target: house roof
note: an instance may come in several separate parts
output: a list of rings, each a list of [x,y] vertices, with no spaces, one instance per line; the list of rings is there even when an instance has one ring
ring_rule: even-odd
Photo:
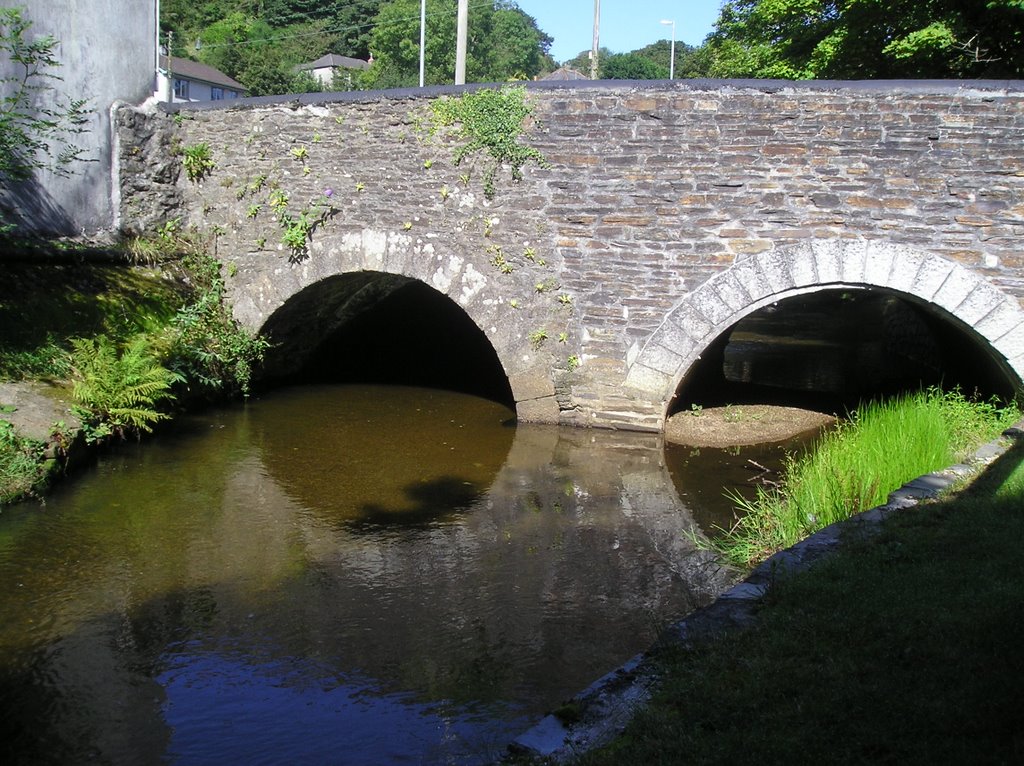
[[[542,80],[589,80],[590,78],[575,69],[568,66],[563,66],[540,78]]]
[[[194,61],[174,56],[170,57],[170,67],[168,67],[168,56],[160,55],[160,65],[162,69],[171,71],[174,76],[191,80],[204,82],[212,85],[225,87],[242,92],[246,90],[245,86],[213,67]]]
[[[316,60],[299,66],[298,70],[306,70],[328,68],[337,68],[358,69],[363,70],[367,69],[371,66],[367,61],[355,58],[333,54],[327,54]]]

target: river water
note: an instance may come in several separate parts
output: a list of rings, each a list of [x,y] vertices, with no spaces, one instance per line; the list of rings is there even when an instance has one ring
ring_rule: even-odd
[[[508,742],[552,708],[656,640],[659,629],[713,597],[715,565],[687,537],[696,524],[728,523],[720,496],[723,485],[741,485],[749,452],[664,448],[660,436],[512,425],[513,412],[498,404],[465,395],[411,388],[350,386],[288,388],[241,407],[187,417],[155,439],[118,448],[42,502],[5,509],[0,525],[0,763],[339,764],[477,764],[501,756]],[[752,456],[761,464],[774,458],[762,450]]]

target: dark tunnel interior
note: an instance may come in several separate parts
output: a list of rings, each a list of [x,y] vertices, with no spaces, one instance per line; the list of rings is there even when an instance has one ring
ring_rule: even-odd
[[[419,281],[380,275],[378,281],[388,284],[371,300],[355,300],[363,286],[352,288],[346,293],[329,293],[317,299],[323,303],[337,303],[335,314],[345,313],[345,318],[313,347],[299,366],[271,380],[274,385],[301,383],[377,384],[406,385],[449,390],[486,398],[514,408],[515,404],[506,374],[489,340],[460,307],[447,297]],[[332,295],[344,296],[333,300]]]
[[[884,290],[829,290],[784,300],[752,313],[721,335],[705,352],[680,385],[669,415],[695,407],[748,403],[770,403],[840,413],[854,408],[861,402],[926,387],[959,388],[966,394],[1011,400],[1016,390],[1012,374],[993,357],[984,344],[936,310]]]

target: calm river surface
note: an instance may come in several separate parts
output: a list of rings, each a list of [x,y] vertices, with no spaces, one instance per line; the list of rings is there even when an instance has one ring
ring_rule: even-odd
[[[225,764],[476,764],[501,756],[507,743],[556,705],[655,641],[659,628],[711,598],[711,566],[685,537],[695,519],[710,525],[723,483],[741,483],[743,457],[721,450],[664,449],[659,436],[509,425],[513,413],[498,404],[462,395],[422,389],[348,386],[285,389],[240,408],[189,417],[158,438],[119,449],[39,504],[23,504],[0,513],[0,763]]]

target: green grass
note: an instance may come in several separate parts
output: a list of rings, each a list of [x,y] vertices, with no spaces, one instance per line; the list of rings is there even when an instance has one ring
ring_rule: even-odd
[[[711,545],[735,566],[748,567],[826,526],[885,502],[889,493],[916,477],[944,468],[964,457],[969,450],[995,437],[1020,415],[1015,408],[1001,409],[992,404],[969,402],[961,393],[932,389],[864,405],[849,419],[824,436],[814,450],[788,463],[781,487],[760,490],[752,501],[732,496],[741,514],[733,527],[713,536]]]
[[[579,764],[734,764],[738,763],[833,764],[895,763],[910,764],[1024,763],[1024,706],[1020,705],[1024,662],[1020,641],[1024,620],[1020,606],[1024,583],[1020,544],[1024,539],[1024,445],[1017,445],[961,495],[901,512],[887,520],[880,534],[847,541],[842,550],[810,570],[781,580],[768,596],[754,628],[686,650],[675,648],[663,653],[663,685],[651,704],[612,746],[579,759]]]

